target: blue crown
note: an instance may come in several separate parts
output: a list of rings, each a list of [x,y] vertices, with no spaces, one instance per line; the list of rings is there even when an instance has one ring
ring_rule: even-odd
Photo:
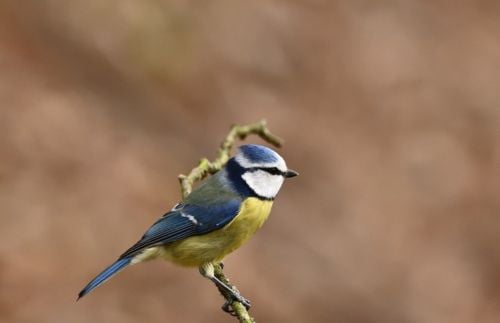
[[[242,153],[247,160],[253,163],[272,163],[278,161],[277,153],[271,149],[264,146],[252,144],[248,144],[239,147],[240,152]]]

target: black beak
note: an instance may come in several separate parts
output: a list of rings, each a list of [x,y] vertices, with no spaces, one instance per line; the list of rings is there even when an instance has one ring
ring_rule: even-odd
[[[299,175],[299,173],[293,170],[290,169],[285,172],[284,172],[283,176],[286,178],[289,178],[294,177],[298,175]]]

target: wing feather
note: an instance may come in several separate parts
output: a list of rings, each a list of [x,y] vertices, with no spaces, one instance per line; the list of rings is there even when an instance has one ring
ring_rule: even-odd
[[[236,216],[239,210],[241,203],[240,199],[233,199],[221,203],[201,206],[199,205],[183,205],[169,212],[156,221],[145,233],[139,241],[121,255],[119,260],[127,257],[136,255],[143,250],[155,246],[165,244],[187,238],[187,237],[209,233],[226,225]]]

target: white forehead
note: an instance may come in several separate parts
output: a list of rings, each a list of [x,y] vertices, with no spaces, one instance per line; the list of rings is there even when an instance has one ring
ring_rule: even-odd
[[[244,168],[248,168],[263,167],[270,168],[275,167],[284,172],[288,169],[284,160],[279,154],[272,150],[266,147],[257,145],[243,145],[239,150],[234,159]]]

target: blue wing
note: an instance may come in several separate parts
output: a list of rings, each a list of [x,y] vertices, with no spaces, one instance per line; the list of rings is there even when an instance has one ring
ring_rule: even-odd
[[[205,234],[223,227],[230,222],[238,213],[241,203],[240,199],[227,200],[222,203],[201,206],[187,204],[178,206],[166,214],[150,227],[139,241],[121,255],[119,259],[124,259],[137,254],[147,248],[180,240],[192,236]]]

